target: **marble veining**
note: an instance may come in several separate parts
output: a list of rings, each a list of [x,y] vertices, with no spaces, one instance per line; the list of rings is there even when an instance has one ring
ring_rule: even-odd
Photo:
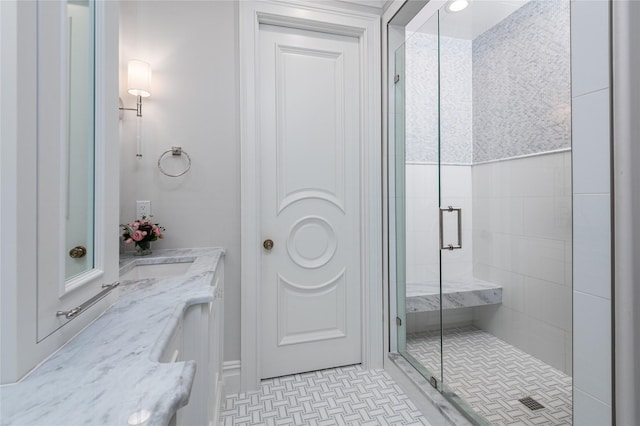
[[[471,278],[460,280],[449,280],[443,281],[442,292],[442,309],[449,309],[502,303],[502,287],[482,280],[470,277]],[[415,312],[436,311],[440,309],[440,284],[436,281],[420,283],[407,283],[406,288],[406,306],[407,312]]]
[[[129,417],[140,410],[148,410],[152,415],[144,425],[166,425],[177,410],[187,404],[196,369],[195,361],[164,363],[158,361],[188,305],[213,302],[216,288],[212,286],[212,280],[219,262],[225,253],[223,249],[211,248],[158,250],[149,257],[124,256],[120,261],[121,275],[137,265],[184,262],[193,262],[186,274],[179,276],[126,281],[121,283],[119,300],[100,317],[20,382],[0,387],[0,400],[2,407],[1,425],[127,425]]]

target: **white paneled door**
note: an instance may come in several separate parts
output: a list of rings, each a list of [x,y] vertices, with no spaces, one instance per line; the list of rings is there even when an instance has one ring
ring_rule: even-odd
[[[260,150],[261,259],[259,347],[262,378],[278,376],[362,362],[361,295],[362,289],[360,265],[361,202],[360,155],[361,149],[359,44],[357,38],[267,25],[260,25],[258,134]]]

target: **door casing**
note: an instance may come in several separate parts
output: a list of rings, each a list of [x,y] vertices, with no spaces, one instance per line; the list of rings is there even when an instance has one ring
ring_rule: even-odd
[[[261,254],[260,203],[260,157],[257,121],[257,60],[259,29],[261,23],[355,37],[359,40],[361,92],[361,145],[360,149],[361,175],[361,211],[360,215],[362,256],[360,266],[363,285],[362,292],[362,356],[364,368],[382,368],[385,349],[383,345],[384,324],[383,317],[382,260],[382,234],[381,123],[380,50],[380,16],[298,1],[248,1],[239,3],[241,130],[241,348],[241,392],[258,389],[260,379],[258,322],[260,317],[260,258]]]

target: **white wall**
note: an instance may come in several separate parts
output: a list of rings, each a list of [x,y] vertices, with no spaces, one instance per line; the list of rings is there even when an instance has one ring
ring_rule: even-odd
[[[135,157],[136,113],[127,110],[121,123],[121,224],[135,219],[135,200],[150,200],[154,220],[166,227],[165,239],[152,243],[152,248],[170,248],[220,246],[227,250],[225,272],[225,360],[238,360],[240,356],[240,160],[239,143],[237,61],[237,3],[230,1],[184,1],[174,2],[122,1],[120,18],[120,94],[126,107],[135,107],[135,97],[126,93],[126,68],[128,59],[139,59],[150,63],[153,69],[152,96],[143,100],[142,135],[142,160]],[[160,173],[157,166],[158,156],[172,146],[181,146],[192,158],[191,170],[183,177],[171,178]],[[165,167],[170,168],[173,158],[167,158]]]
[[[477,165],[473,165],[473,226],[474,244],[473,273],[475,277],[501,285],[503,289],[503,302],[499,305],[475,309],[475,325],[571,376],[572,368],[572,330],[571,195],[571,152],[557,153]]]

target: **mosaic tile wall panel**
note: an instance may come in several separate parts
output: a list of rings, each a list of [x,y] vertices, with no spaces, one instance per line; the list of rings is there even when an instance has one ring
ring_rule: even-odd
[[[570,112],[569,2],[562,0],[533,0],[473,41],[441,37],[440,44],[441,88],[441,121],[442,162],[446,164],[481,162],[549,151],[570,147]],[[438,49],[436,35],[416,33],[406,42],[406,161],[434,163],[438,158],[438,83],[437,79]]]
[[[416,33],[406,42],[406,161],[435,163],[438,159],[438,82],[437,77],[438,55],[437,39],[435,35]],[[442,37],[440,41],[442,79],[441,84],[442,102],[441,106],[442,116],[441,130],[443,150],[441,154],[443,163],[472,163],[472,71],[471,62],[472,58],[471,41]]]
[[[570,77],[570,2],[563,0],[545,0],[530,2],[473,41],[473,161],[478,162],[543,152],[570,147],[571,86]]]

